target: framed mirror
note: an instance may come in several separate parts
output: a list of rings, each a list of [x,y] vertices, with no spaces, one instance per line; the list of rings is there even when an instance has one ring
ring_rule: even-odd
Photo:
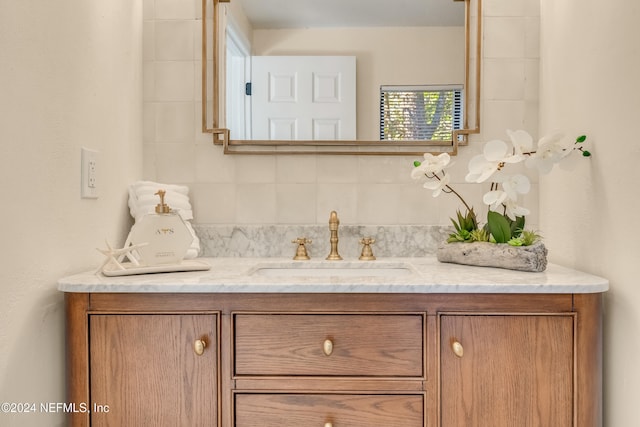
[[[391,2],[383,0],[203,0],[203,28],[202,131],[212,133],[215,144],[222,145],[226,154],[304,154],[419,155],[425,152],[456,154],[459,146],[466,144],[468,135],[479,132],[481,0],[404,0]]]

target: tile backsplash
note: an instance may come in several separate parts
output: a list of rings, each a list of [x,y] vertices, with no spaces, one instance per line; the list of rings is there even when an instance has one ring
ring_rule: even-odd
[[[330,233],[327,225],[260,225],[194,225],[195,230],[201,241],[201,257],[294,257],[297,245],[291,241],[299,237],[305,237],[313,241],[306,246],[311,259],[325,259],[330,251]],[[358,242],[365,237],[374,237],[375,243],[371,245],[375,257],[418,257],[435,254],[438,245],[445,241],[450,231],[449,227],[433,226],[392,225],[388,226],[357,226],[341,225],[339,229],[339,253],[345,259],[356,259],[361,255],[362,245]]]

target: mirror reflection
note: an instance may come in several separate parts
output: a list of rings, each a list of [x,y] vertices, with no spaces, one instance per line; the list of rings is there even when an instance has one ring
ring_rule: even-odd
[[[368,141],[402,139],[436,139],[433,135],[448,135],[435,132],[436,126],[432,122],[443,118],[443,108],[453,112],[454,102],[439,102],[425,91],[457,90],[461,95],[465,77],[465,2],[448,0],[232,0],[221,4],[221,16],[225,31],[224,43],[220,47],[224,65],[220,70],[220,95],[224,102],[220,119],[221,126],[230,129],[231,140],[351,140]],[[403,123],[415,115],[428,129],[400,134],[387,128],[394,120],[385,120],[387,99],[397,99],[397,92],[405,93],[403,88],[420,89],[412,98],[403,98],[398,115]],[[453,127],[462,121],[449,113],[448,119]],[[425,103],[425,99],[435,101],[431,106]]]

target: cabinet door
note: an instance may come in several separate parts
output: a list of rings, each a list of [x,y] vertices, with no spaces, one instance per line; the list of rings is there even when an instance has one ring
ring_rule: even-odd
[[[90,315],[91,426],[217,426],[217,340],[216,315]],[[197,355],[194,346],[196,340],[203,340],[207,344],[202,355]]]
[[[563,427],[572,425],[573,391],[573,317],[566,315],[509,315],[505,316],[463,315],[442,315],[441,320],[441,418],[443,427],[465,427],[484,426],[488,427],[541,426]]]

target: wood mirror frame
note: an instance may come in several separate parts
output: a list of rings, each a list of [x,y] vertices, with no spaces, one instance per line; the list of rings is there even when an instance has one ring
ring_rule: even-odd
[[[332,140],[328,141],[312,140],[232,140],[229,129],[219,127],[220,107],[219,91],[221,58],[219,38],[221,33],[217,25],[219,21],[219,4],[231,2],[229,0],[202,0],[202,133],[212,133],[214,144],[223,146],[224,154],[304,154],[414,156],[429,152],[435,154],[445,152],[456,156],[459,147],[468,144],[468,135],[480,133],[480,76],[482,53],[481,43],[482,37],[482,0],[449,0],[465,2],[465,50],[464,91],[464,112],[462,129],[454,130],[452,140],[447,142],[422,140],[388,141]],[[208,85],[208,41],[212,43],[212,68],[210,77],[212,82]],[[206,20],[211,20],[213,27],[209,33]],[[209,118],[208,100],[212,101],[210,117]]]

